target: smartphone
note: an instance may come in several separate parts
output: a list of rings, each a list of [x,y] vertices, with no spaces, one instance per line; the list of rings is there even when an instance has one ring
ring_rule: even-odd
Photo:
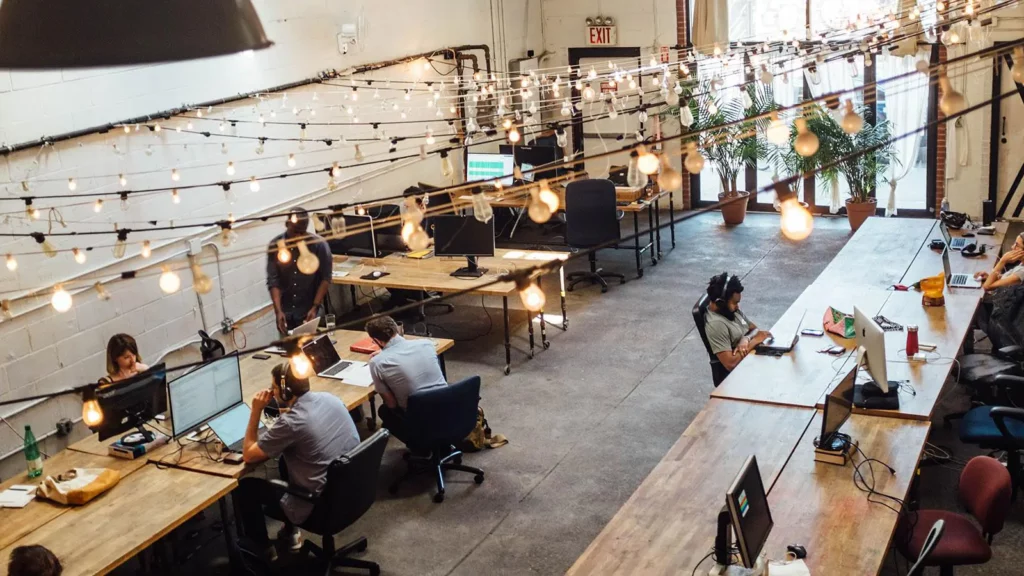
[[[800,334],[815,337],[822,337],[825,333],[821,330],[813,329],[803,329]]]
[[[845,347],[837,345],[831,348],[827,353],[831,355],[838,356],[843,355],[846,351]]]
[[[251,356],[255,359],[260,360],[266,360],[271,358],[271,356],[266,354],[254,354]]]

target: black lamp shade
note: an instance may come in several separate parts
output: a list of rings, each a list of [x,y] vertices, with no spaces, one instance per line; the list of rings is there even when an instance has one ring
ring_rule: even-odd
[[[176,61],[223,55],[269,47],[273,44],[266,36],[256,12],[249,0],[0,0],[0,68],[32,69],[113,66]]]

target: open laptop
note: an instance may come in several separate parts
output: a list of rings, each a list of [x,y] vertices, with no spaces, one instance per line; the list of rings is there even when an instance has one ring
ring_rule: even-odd
[[[960,273],[956,274],[952,274],[948,250],[943,250],[942,256],[945,276],[947,284],[950,288],[960,288],[979,289],[983,286],[981,282],[973,278],[973,275]]]
[[[357,361],[342,360],[328,336],[322,336],[303,346],[303,351],[310,360],[318,376],[340,380],[351,380],[362,381],[360,372],[366,370],[366,363]]]
[[[317,317],[300,325],[294,329],[289,331],[289,336],[299,336],[316,334],[321,318]],[[279,346],[269,346],[262,351],[266,353],[280,355],[284,355],[288,352],[283,348]]]
[[[968,243],[969,239],[961,237],[953,238],[951,235],[947,226],[944,222],[940,221],[940,230],[947,245],[950,250],[962,250]]]
[[[238,453],[242,452],[245,433],[251,414],[251,408],[244,403],[240,403],[209,421],[208,425],[224,446],[225,451]],[[262,421],[259,426],[260,430],[264,429]]]
[[[755,352],[760,354],[779,355],[790,352],[793,348],[798,340],[804,317],[806,316],[807,310],[805,309],[799,321],[794,329],[790,332],[781,333],[772,337],[756,347]]]

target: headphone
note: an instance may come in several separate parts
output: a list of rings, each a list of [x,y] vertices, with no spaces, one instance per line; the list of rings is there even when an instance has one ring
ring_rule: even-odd
[[[289,403],[295,396],[294,392],[290,388],[287,383],[287,372],[291,367],[287,364],[281,364],[280,377],[274,381],[275,387],[275,391],[279,396],[282,403]]]
[[[714,300],[715,303],[720,312],[727,310],[727,304],[731,297],[738,292],[740,292],[739,279],[735,274],[727,277],[722,289],[722,295]],[[716,279],[727,275],[724,273],[716,278]]]
[[[981,243],[980,247],[977,243],[972,242],[964,247],[961,251],[961,256],[964,257],[969,258],[982,256],[986,254],[986,245]]]

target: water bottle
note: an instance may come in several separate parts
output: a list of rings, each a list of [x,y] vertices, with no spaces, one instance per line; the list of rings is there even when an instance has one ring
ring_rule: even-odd
[[[26,424],[24,438],[24,452],[27,463],[27,473],[29,479],[40,477],[43,471],[43,461],[37,443],[36,439],[29,425]]]

